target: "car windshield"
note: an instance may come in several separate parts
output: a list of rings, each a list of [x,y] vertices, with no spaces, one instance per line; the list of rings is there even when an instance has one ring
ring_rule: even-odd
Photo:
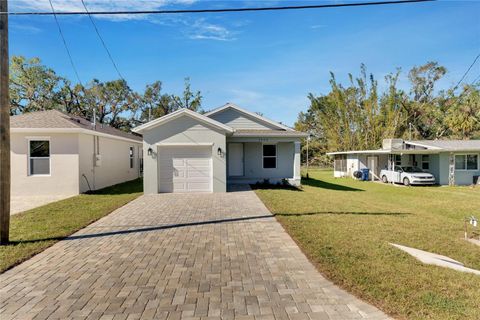
[[[409,173],[419,173],[423,172],[423,170],[417,167],[402,167],[403,171]]]

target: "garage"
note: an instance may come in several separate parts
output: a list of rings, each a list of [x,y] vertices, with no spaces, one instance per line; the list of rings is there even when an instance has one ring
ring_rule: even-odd
[[[212,146],[159,146],[158,150],[159,180],[159,192],[165,193],[176,192],[212,192]]]

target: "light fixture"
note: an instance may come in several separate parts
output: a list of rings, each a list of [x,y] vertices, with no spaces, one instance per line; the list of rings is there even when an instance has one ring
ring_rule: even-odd
[[[147,149],[149,150],[147,151],[149,156],[152,156],[153,150],[151,147]]]
[[[222,149],[219,147],[217,150],[217,154],[218,156],[222,156]]]

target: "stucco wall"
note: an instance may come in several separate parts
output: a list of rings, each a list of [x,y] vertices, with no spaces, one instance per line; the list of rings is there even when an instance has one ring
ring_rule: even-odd
[[[158,185],[159,167],[157,161],[158,153],[161,148],[157,148],[157,143],[175,143],[179,144],[212,143],[213,192],[226,192],[226,159],[225,155],[219,156],[216,151],[220,147],[224,152],[226,149],[226,141],[225,134],[190,117],[185,115],[160,126],[152,128],[143,133],[144,141],[143,147],[144,153],[144,190],[145,194],[151,194],[158,193]],[[148,156],[148,149],[151,148],[154,152],[153,156]]]
[[[39,134],[29,133],[11,133],[11,190],[12,196],[31,196],[54,195],[64,196],[79,194],[79,188],[78,171],[79,166],[78,147],[78,134],[49,134],[43,133]],[[28,175],[28,138],[48,138],[50,141],[50,175],[46,176],[32,176]]]
[[[229,126],[236,129],[271,129],[275,127],[267,123],[263,123],[256,119],[252,119],[251,117],[233,109],[224,109],[226,110],[214,114],[208,117],[213,119]]]
[[[94,166],[94,136],[87,134],[79,134],[78,144],[79,146],[79,171],[78,178],[80,182],[80,192],[87,192],[89,189],[85,176],[92,190],[97,190],[109,186],[123,182],[133,180],[139,177],[139,173],[141,142],[133,142],[103,137],[99,137],[99,153],[101,157],[101,166]],[[129,151],[129,147],[134,147],[134,163],[133,168],[130,168]]]

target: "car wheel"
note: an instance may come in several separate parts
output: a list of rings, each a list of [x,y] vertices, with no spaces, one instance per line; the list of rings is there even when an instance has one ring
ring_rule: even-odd
[[[408,178],[404,178],[403,180],[403,184],[406,186],[409,186],[410,184],[410,180]]]
[[[388,180],[386,176],[384,174],[382,177],[382,182],[384,183],[388,183]]]

